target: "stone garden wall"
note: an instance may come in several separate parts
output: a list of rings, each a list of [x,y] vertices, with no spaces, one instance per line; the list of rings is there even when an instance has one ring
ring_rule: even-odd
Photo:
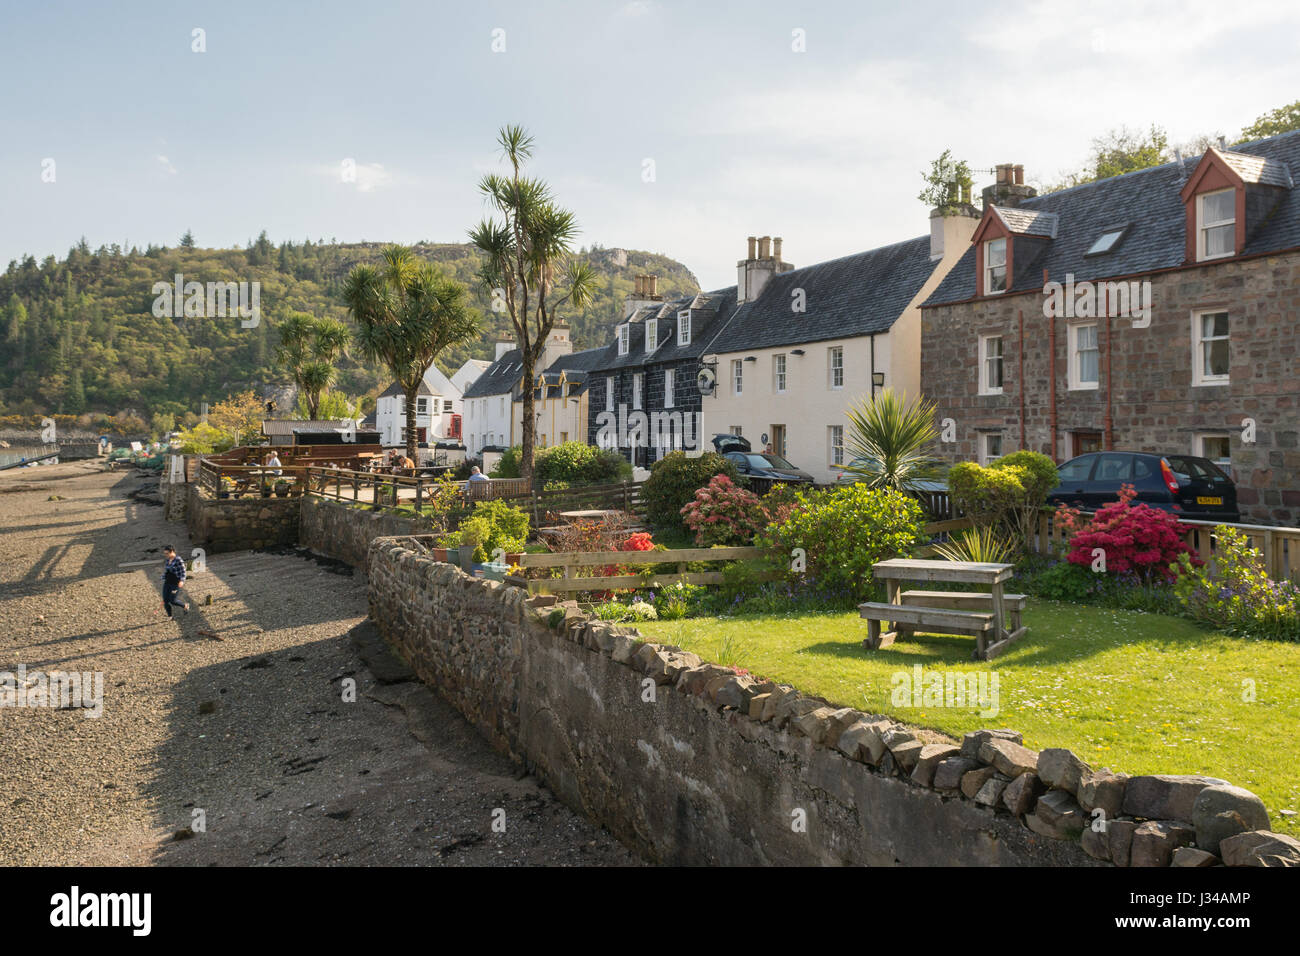
[[[760,683],[673,647],[643,643],[636,631],[587,618],[575,606],[545,606],[519,589],[477,579],[406,548],[401,539],[380,539],[369,546],[368,565],[371,618],[421,677],[457,707],[498,749],[537,773],[565,802],[590,816],[649,859],[672,864],[1060,865],[1183,866],[1300,863],[1300,842],[1269,831],[1264,805],[1253,795],[1211,777],[1127,776],[1090,768],[1067,750],[1029,751],[1014,730],[986,730],[947,743],[883,717],[831,705],[784,685]]]
[[[190,483],[188,487],[185,518],[192,543],[203,547],[210,553],[244,550],[294,544],[299,539],[299,514],[302,497],[241,498],[214,498],[196,483]]]
[[[364,570],[369,544],[377,538],[428,533],[428,521],[422,525],[413,519],[390,514],[378,513],[308,495],[302,503],[298,543],[302,546],[334,557]]]

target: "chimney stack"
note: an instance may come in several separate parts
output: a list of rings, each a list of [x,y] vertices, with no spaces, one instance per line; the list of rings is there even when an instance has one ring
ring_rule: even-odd
[[[769,236],[758,237],[750,236],[748,240],[748,258],[738,261],[737,298],[737,305],[756,299],[772,276],[792,270],[795,266],[781,261],[782,251],[782,237],[773,238]]]
[[[753,261],[756,257],[756,249],[757,239],[753,235],[748,238],[748,254],[747,258]]]
[[[1036,189],[1024,183],[1024,167],[1020,164],[1003,163],[995,166],[995,184],[985,187],[982,192],[983,206],[997,205],[1007,207],[1017,206],[1023,201],[1037,195]]]
[[[759,247],[758,254],[759,259],[765,260],[770,258],[770,246],[771,240],[769,236],[764,236],[759,239],[758,243]]]

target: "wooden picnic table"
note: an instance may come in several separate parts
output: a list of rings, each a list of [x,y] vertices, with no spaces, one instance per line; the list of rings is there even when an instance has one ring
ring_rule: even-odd
[[[973,657],[978,660],[988,660],[998,655],[1028,631],[1020,622],[1026,599],[1024,595],[1007,595],[1003,585],[1013,577],[1013,564],[918,559],[891,559],[874,564],[873,575],[886,583],[887,603],[869,602],[859,606],[861,617],[868,619],[868,636],[863,645],[877,650],[919,630],[943,633],[968,634],[976,637],[977,645]],[[989,587],[989,592],[902,591],[902,581],[969,583]],[[882,632],[881,622],[889,622],[890,630]]]

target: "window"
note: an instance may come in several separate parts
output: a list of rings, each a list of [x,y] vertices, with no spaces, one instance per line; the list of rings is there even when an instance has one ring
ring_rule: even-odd
[[[652,353],[657,347],[658,342],[657,333],[657,318],[646,319],[645,326],[645,352]]]
[[[1106,230],[1089,248],[1084,254],[1087,257],[1103,255],[1112,251],[1117,245],[1127,230],[1128,225]]]
[[[729,430],[730,434],[738,437],[742,436],[742,426],[738,425],[729,426]]]
[[[1001,336],[984,336],[979,339],[980,357],[980,370],[979,393],[983,395],[1000,395],[1003,391],[1003,340]]]
[[[428,414],[428,397],[417,397],[417,416],[423,416]]]
[[[1075,457],[1090,453],[1102,451],[1102,434],[1098,432],[1085,431],[1072,433],[1072,453]]]
[[[1232,255],[1235,251],[1235,217],[1236,195],[1235,189],[1228,189],[1204,194],[1197,197],[1198,211],[1197,254],[1198,261]]]
[[[843,352],[843,347],[830,347],[828,351],[828,383],[830,388],[835,389],[842,388],[844,383]]]
[[[1069,389],[1096,389],[1099,384],[1098,324],[1087,324],[1073,325],[1069,327]]]
[[[678,346],[685,346],[690,345],[691,341],[691,312],[688,310],[678,312]]]
[[[1212,461],[1230,476],[1232,471],[1230,448],[1230,440],[1228,434],[1211,433],[1197,435],[1195,440],[1194,454]]]
[[[774,391],[778,393],[784,393],[786,390],[786,354],[778,354],[773,356],[773,379]]]
[[[606,378],[606,391],[605,408],[612,411],[614,407],[614,378],[611,376]]]
[[[731,364],[732,368],[733,393],[738,395],[743,393],[743,364],[742,360],[733,360]]]
[[[633,373],[633,394],[632,403],[633,409],[642,409],[642,389],[644,373]]]
[[[454,405],[452,400],[444,400],[443,407],[444,413],[450,413],[454,410]]]
[[[1067,484],[1078,484],[1089,481],[1093,466],[1098,456],[1091,454],[1086,454],[1081,457],[1076,456],[1073,460],[1062,465],[1058,469],[1060,480],[1060,486],[1063,490]]]
[[[828,427],[829,464],[833,466],[840,466],[844,464],[843,430],[843,426],[835,425]]]
[[[1229,325],[1227,312],[1206,312],[1193,314],[1193,338],[1194,346],[1193,385],[1226,385],[1229,381],[1230,354],[1229,349]]]
[[[663,408],[672,408],[674,404],[675,370],[671,369],[666,369],[664,375],[664,397]]]
[[[628,354],[630,338],[630,327],[627,323],[619,326],[618,331],[618,352],[619,356]]]
[[[980,450],[981,464],[986,466],[1002,456],[1002,435],[998,433],[983,433],[980,442],[981,446]]]
[[[504,415],[506,410],[506,401],[504,396],[499,399],[499,413]]]
[[[1006,263],[1006,256],[1007,250],[1005,237],[986,241],[984,252],[984,294],[988,295],[1003,292],[1007,289]]]

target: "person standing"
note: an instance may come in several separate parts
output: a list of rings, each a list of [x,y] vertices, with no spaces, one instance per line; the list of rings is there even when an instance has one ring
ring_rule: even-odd
[[[186,576],[185,562],[178,556],[173,546],[167,544],[164,548],[164,554],[166,561],[163,578],[162,596],[163,606],[169,618],[173,616],[172,607],[179,607],[188,613],[190,605],[178,599],[178,591],[184,588]]]

